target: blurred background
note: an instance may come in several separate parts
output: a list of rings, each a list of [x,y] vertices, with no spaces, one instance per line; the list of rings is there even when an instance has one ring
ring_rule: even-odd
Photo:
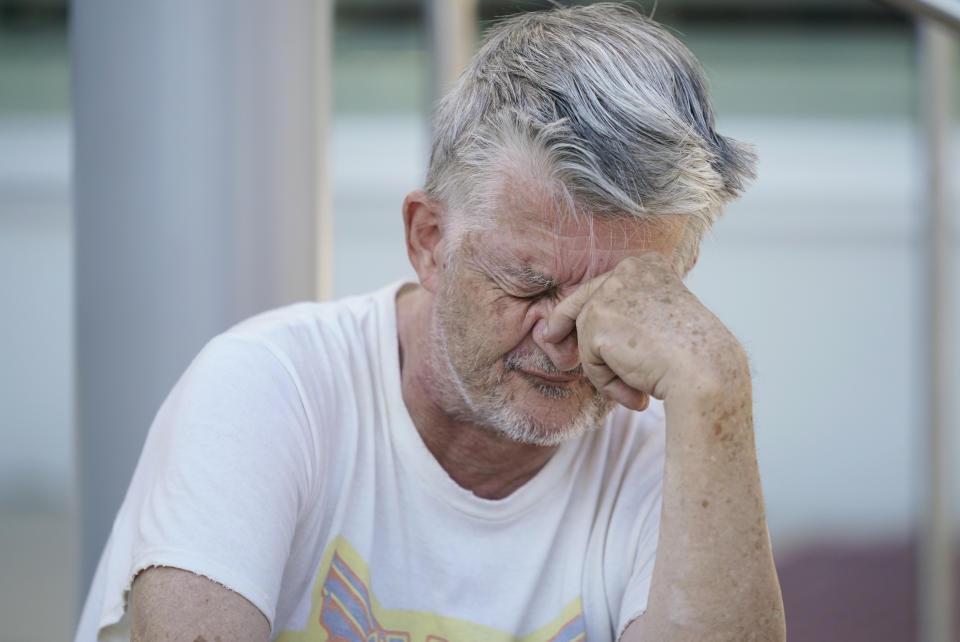
[[[401,198],[423,181],[437,68],[430,25],[446,9],[416,0],[339,0],[333,3],[145,3],[0,0],[0,642],[70,640],[92,572],[152,417],[169,388],[208,338],[251,313],[296,299],[357,294],[411,274],[402,242]],[[755,144],[760,158],[758,180],[715,228],[688,283],[741,340],[752,357],[760,465],[791,641],[914,640],[918,638],[918,540],[923,509],[927,418],[922,210],[925,187],[918,124],[917,31],[904,13],[867,0],[659,0],[654,14],[691,48],[707,69],[721,133]],[[496,16],[546,6],[535,0],[479,0],[469,34],[479,34]],[[112,327],[116,319],[150,330],[156,341]],[[954,422],[948,457],[960,462],[960,439]],[[954,515],[960,515],[960,476],[950,488]],[[204,192],[212,186],[229,194],[219,200]]]

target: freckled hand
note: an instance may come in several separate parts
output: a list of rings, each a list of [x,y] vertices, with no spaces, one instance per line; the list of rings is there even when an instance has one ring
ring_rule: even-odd
[[[613,317],[602,313],[602,298],[596,296],[612,273],[608,273],[584,283],[572,294],[557,305],[550,317],[544,340],[553,343],[560,343],[572,333],[576,332],[580,359],[585,373],[596,389],[606,396],[623,405],[634,410],[644,410],[649,404],[649,394],[626,383],[608,363],[608,359],[603,356],[606,351],[618,349],[616,345],[597,342],[592,321],[598,316]],[[570,369],[577,365],[571,358],[571,362],[555,364],[559,369]],[[588,303],[600,304],[601,308],[599,313],[588,307]],[[636,338],[630,338],[631,348],[637,345]]]

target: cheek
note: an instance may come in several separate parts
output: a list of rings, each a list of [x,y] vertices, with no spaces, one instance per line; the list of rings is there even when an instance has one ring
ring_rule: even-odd
[[[536,321],[535,302],[509,296],[493,283],[475,282],[462,284],[448,301],[448,334],[457,344],[457,352],[465,356],[483,354],[490,358],[499,358],[518,347],[529,334]]]
[[[491,305],[493,319],[501,326],[508,327],[516,324],[523,318],[525,307],[522,302],[508,296],[501,295],[494,298]]]
[[[490,353],[495,351],[507,325],[505,318],[506,308],[495,301],[464,297],[449,305],[446,312],[447,324],[446,332],[454,350],[466,358],[471,353]]]
[[[543,315],[537,302],[517,299],[509,297],[499,305],[496,314],[498,328],[499,342],[509,350],[517,347],[531,335],[533,327]]]

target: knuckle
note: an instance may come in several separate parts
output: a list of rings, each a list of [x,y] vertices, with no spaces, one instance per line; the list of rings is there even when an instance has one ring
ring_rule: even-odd
[[[630,275],[622,271],[619,264],[610,274],[603,284],[603,291],[605,295],[610,296],[624,287],[625,283],[630,280]]]
[[[577,322],[578,326],[584,326],[591,327],[598,322],[599,313],[597,304],[592,301],[588,301],[581,309],[577,317]]]
[[[615,265],[607,280],[622,277],[620,276],[628,275],[635,271],[638,257],[634,256],[628,256]]]

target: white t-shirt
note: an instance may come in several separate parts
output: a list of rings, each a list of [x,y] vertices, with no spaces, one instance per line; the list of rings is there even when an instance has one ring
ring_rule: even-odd
[[[188,368],[159,411],[101,559],[80,622],[76,641],[129,639],[126,596],[133,577],[144,568],[163,565],[192,570],[240,593],[267,616],[275,640],[304,640],[481,641],[613,640],[646,606],[658,535],[664,446],[663,408],[655,401],[644,414],[617,408],[600,429],[563,444],[536,476],[503,500],[481,499],[456,484],[426,449],[402,402],[395,303],[399,283],[372,294],[331,303],[302,303],[256,316],[211,341]]]

